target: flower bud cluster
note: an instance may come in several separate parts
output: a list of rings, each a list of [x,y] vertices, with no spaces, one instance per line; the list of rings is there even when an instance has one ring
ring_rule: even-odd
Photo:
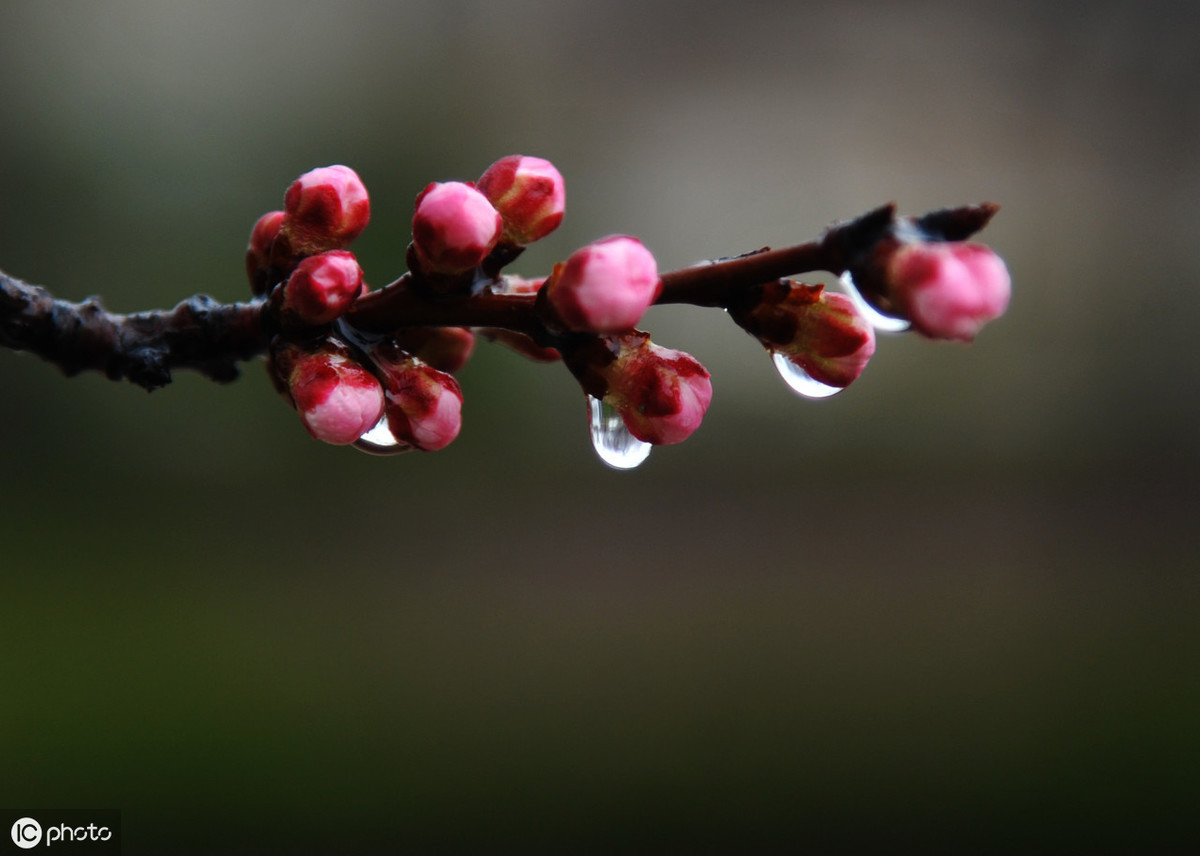
[[[549,160],[515,154],[495,162],[474,182],[431,182],[415,199],[408,273],[372,295],[349,245],[367,225],[370,208],[367,192],[355,172],[341,165],[311,170],[287,188],[283,210],[263,214],[252,230],[245,263],[254,294],[266,297],[266,314],[277,333],[271,344],[269,368],[274,383],[298,412],[305,429],[317,440],[371,450],[441,450],[459,436],[464,393],[455,376],[472,354],[477,335],[544,363],[561,359],[592,400],[593,439],[600,435],[608,450],[636,449],[640,461],[651,445],[679,444],[697,431],[712,401],[711,375],[692,355],[657,345],[637,327],[649,307],[660,300],[726,308],[732,319],[773,355],[776,366],[796,391],[821,397],[846,387],[859,377],[877,348],[874,328],[849,296],[784,278],[798,249],[852,275],[862,296],[882,312],[902,315],[918,332],[933,338],[971,340],[983,324],[1005,312],[1011,285],[1004,263],[985,246],[965,241],[995,211],[994,206],[944,210],[917,220],[897,220],[890,205],[829,231],[822,242],[778,252],[765,250],[712,263],[711,274],[682,270],[667,275],[666,295],[655,257],[641,241],[628,235],[605,236],[573,252],[546,277],[527,279],[501,272],[528,244],[546,237],[561,223],[566,205],[563,178]]]
[[[268,368],[280,389],[297,411],[310,436],[329,444],[347,445],[356,443],[380,424],[385,425],[394,440],[392,451],[418,450],[433,451],[443,448],[456,438],[461,428],[462,389],[453,375],[421,360],[390,340],[362,349],[352,347],[332,334],[321,340],[303,345],[280,340],[273,347]]]
[[[502,245],[504,258],[513,259],[523,246],[545,237],[561,223],[565,209],[565,185],[559,171],[547,160],[513,154],[496,162],[484,172],[477,183],[456,181],[431,183],[417,196],[412,224],[414,265],[423,276],[439,280],[439,291],[453,291],[457,285],[470,285],[469,275]]]
[[[297,293],[289,301],[282,292],[274,298],[280,305],[287,304],[287,313],[301,323],[310,324],[326,323],[344,312],[361,289],[361,271],[346,248],[365,228],[370,218],[370,204],[366,189],[356,173],[347,166],[336,165],[310,170],[292,183],[285,194],[283,210],[265,213],[253,226],[246,255],[246,269],[254,295],[266,295],[287,281],[302,266],[304,283],[293,289]],[[345,293],[351,289],[353,293],[347,301]]]
[[[298,412],[302,423],[313,438],[335,445],[353,444],[380,425],[385,425],[394,439],[394,449],[440,450],[457,436],[461,425],[462,390],[451,373],[463,367],[472,352],[475,336],[468,330],[456,327],[403,329],[390,337],[360,338],[338,321],[368,289],[355,256],[344,248],[366,227],[370,212],[367,193],[354,171],[338,166],[312,170],[292,184],[285,195],[284,210],[265,214],[253,227],[246,266],[255,293],[269,292],[269,306],[282,332],[272,341],[269,369],[273,380]],[[477,202],[491,211],[490,204],[472,189]],[[499,218],[494,211],[495,231],[499,233]]]

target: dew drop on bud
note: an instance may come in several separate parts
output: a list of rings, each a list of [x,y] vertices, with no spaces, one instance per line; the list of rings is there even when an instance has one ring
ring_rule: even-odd
[[[639,440],[630,433],[618,411],[610,405],[596,398],[588,396],[590,415],[590,429],[593,446],[600,459],[610,467],[621,470],[632,469],[644,462],[649,455],[653,445]]]
[[[908,320],[883,314],[866,300],[858,290],[851,275],[848,271],[840,276],[840,282],[856,308],[877,331],[895,333],[907,331],[911,325]]]
[[[353,445],[362,451],[376,455],[393,455],[411,451],[412,447],[398,440],[389,428],[386,415],[381,417],[374,427],[362,435]]]
[[[779,353],[773,353],[772,358],[778,373],[787,385],[795,392],[807,398],[816,399],[826,398],[841,392],[843,388],[826,384],[811,377],[803,368]]]

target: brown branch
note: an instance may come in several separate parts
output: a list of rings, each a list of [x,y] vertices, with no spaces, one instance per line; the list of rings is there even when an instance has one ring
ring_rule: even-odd
[[[359,299],[345,316],[347,321],[359,329],[370,332],[385,332],[403,327],[422,326],[489,327],[507,329],[536,337],[545,330],[535,311],[536,296],[526,294],[505,294],[483,291],[473,294],[433,295],[415,285],[411,274],[405,274],[394,282]]]
[[[46,291],[0,272],[0,346],[31,352],[59,366],[69,376],[85,370],[101,371],[113,380],[125,379],[151,390],[169,383],[172,369],[193,369],[216,381],[226,382],[238,377],[237,363],[264,354],[277,327],[266,300],[222,305],[204,294],[193,297],[170,309],[126,315],[109,313],[95,297],[76,304],[58,300]],[[753,294],[756,286],[788,276],[818,271],[839,274],[862,262],[883,237],[908,231],[935,239],[962,240],[985,226],[997,207],[985,204],[939,210],[911,220],[897,220],[893,205],[882,206],[853,220],[833,226],[818,240],[778,250],[767,249],[662,274],[661,304],[687,304],[728,308]],[[469,293],[438,294],[410,273],[357,301],[341,322],[370,335],[405,328],[447,326],[504,329],[524,334],[542,347],[560,347],[574,338],[558,325],[546,301],[532,294],[503,294],[499,269],[514,257],[509,247],[506,256],[487,260]]]
[[[239,374],[237,363],[265,352],[269,340],[262,302],[222,304],[205,295],[196,295],[171,309],[125,315],[108,312],[95,297],[76,304],[56,299],[48,292],[0,272],[0,345],[29,352],[59,366],[68,377],[86,370],[100,371],[113,380],[126,379],[151,391],[169,383],[173,369],[192,369],[218,382],[233,381]]]
[[[764,249],[665,273],[661,276],[663,288],[656,304],[685,304],[726,308],[747,288],[787,276],[816,271],[844,272],[856,255],[875,243],[883,232],[895,223],[895,205],[885,205],[849,222],[832,226],[820,240],[776,250]],[[357,328],[379,333],[401,326],[456,326],[505,328],[523,333],[540,342],[555,338],[553,319],[538,317],[545,309],[532,295],[493,294],[486,292],[433,296],[408,274],[357,301],[346,317]],[[950,212],[961,212],[969,209],[946,209]]]
[[[687,304],[726,308],[747,285],[761,284],[794,274],[830,269],[836,265],[823,242],[817,241],[777,250],[767,248],[737,257],[702,264],[662,275],[662,293],[656,302],[660,304]]]

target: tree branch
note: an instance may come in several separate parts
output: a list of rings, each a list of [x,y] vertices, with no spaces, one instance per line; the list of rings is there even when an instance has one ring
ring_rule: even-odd
[[[42,287],[27,284],[0,271],[0,346],[30,352],[60,367],[69,377],[86,370],[100,371],[113,380],[126,379],[151,391],[170,382],[173,369],[192,369],[220,383],[238,377],[238,362],[264,355],[279,326],[266,299],[224,305],[205,295],[197,295],[170,309],[125,315],[108,312],[95,297],[76,304],[57,299]],[[558,347],[570,338],[555,321],[544,301],[534,294],[506,294],[498,265],[484,263],[482,278],[469,293],[438,294],[411,273],[359,299],[341,321],[366,333],[384,333],[408,327],[498,328],[524,334],[543,347]],[[779,250],[764,249],[663,274],[659,304],[687,304],[727,308],[756,286],[785,277],[819,270],[841,274],[868,253],[887,232],[902,226],[891,204],[830,228],[820,239]],[[961,240],[984,226],[997,209],[992,204],[938,210],[910,222],[928,231],[941,231],[949,240]]]
[[[126,315],[108,312],[95,296],[77,304],[57,299],[42,287],[27,284],[0,271],[0,344],[15,350],[30,352],[60,367],[68,377],[89,369],[103,373],[112,380],[126,379],[150,391],[170,383],[172,369],[192,369],[217,382],[230,382],[239,376],[237,363],[265,353],[270,337],[262,300],[224,305],[205,295],[196,295],[170,310],[159,310]]]

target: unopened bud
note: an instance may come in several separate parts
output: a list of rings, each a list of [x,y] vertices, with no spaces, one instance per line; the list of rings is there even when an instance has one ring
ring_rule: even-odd
[[[969,242],[915,242],[900,245],[887,262],[886,273],[889,297],[896,310],[911,321],[914,329],[931,338],[971,341],[986,323],[1002,315],[1008,307],[1011,291],[1011,280],[1003,260],[985,245]]]
[[[627,236],[611,236],[577,250],[562,264],[556,266],[545,287],[546,298],[563,324],[575,332],[617,333],[632,329],[661,293],[661,282],[654,257],[639,240]]]
[[[761,299],[750,308],[731,308],[730,313],[734,320],[773,352],[781,354],[801,368],[813,379],[829,386],[844,388],[858,378],[874,352],[876,343],[873,327],[857,310],[848,296],[826,291],[819,285],[813,286],[782,280],[764,286]]]
[[[711,401],[712,389],[709,374],[702,365],[687,353],[660,347],[649,343],[629,357],[610,388],[610,402],[616,406],[631,433],[644,442],[665,445],[682,442],[698,428]]]
[[[246,254],[246,269],[252,292],[256,296],[266,294],[274,283],[270,282],[269,270],[272,264],[272,257],[284,215],[284,211],[272,211],[261,216],[255,224],[252,230]]]
[[[544,159],[512,154],[493,163],[479,179],[478,188],[491,202],[503,218],[503,238],[517,244],[527,244],[546,236],[561,223],[565,209],[565,184],[561,175],[551,162]]]
[[[453,376],[426,364],[393,345],[385,345],[372,350],[371,356],[382,373],[386,399],[384,411],[389,429],[398,441],[424,451],[441,450],[456,438],[461,428],[461,410],[463,399],[461,388]]]
[[[322,349],[316,353],[297,353],[284,360],[288,370],[287,387],[305,428],[316,439],[335,445],[347,445],[355,442],[378,422],[384,407],[383,389],[374,375],[344,354]]]
[[[370,215],[369,198],[365,187],[357,174],[350,168],[339,164],[312,170],[300,176],[287,190],[284,203],[285,213],[281,231],[293,253],[300,256],[309,255],[333,249],[344,249],[367,227]]]
[[[363,290],[362,271],[353,254],[347,251],[333,250],[305,258],[297,265],[282,290],[281,316],[286,320],[311,325],[327,324],[344,314]]]
[[[712,391],[709,372],[688,353],[661,347],[652,343],[646,333],[635,331],[618,337],[600,338],[569,355],[568,366],[589,395],[602,399],[618,411],[631,434],[644,442],[660,445],[681,443],[699,427],[711,401]]]
[[[495,247],[500,237],[502,226],[501,217],[486,197],[470,184],[461,182],[431,183],[417,198],[412,228],[414,247],[422,268],[429,273],[454,275],[464,273],[479,265]]]

